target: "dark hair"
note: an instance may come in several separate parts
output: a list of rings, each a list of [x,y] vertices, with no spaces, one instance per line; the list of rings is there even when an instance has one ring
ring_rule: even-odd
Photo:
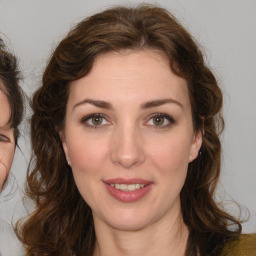
[[[95,235],[91,210],[79,193],[70,170],[67,164],[59,135],[59,131],[63,128],[70,83],[87,75],[92,68],[96,57],[108,51],[119,51],[123,49],[157,49],[163,51],[170,61],[170,67],[175,74],[187,79],[191,104],[194,129],[203,133],[203,144],[200,157],[189,164],[188,174],[183,188],[181,192],[181,203],[183,218],[190,231],[186,255],[210,255],[218,255],[225,242],[238,236],[241,231],[241,225],[237,220],[222,210],[214,201],[214,192],[220,175],[221,149],[219,135],[223,127],[223,119],[221,114],[222,102],[222,94],[214,76],[205,63],[202,53],[190,34],[186,31],[172,15],[165,10],[154,6],[143,5],[136,8],[116,7],[102,12],[85,19],[72,29],[69,33],[60,43],[54,52],[43,75],[42,86],[34,94],[32,107],[34,112],[31,125],[32,137],[32,145],[35,156],[31,163],[32,169],[28,176],[27,195],[36,202],[36,209],[29,218],[19,230],[19,237],[26,247],[27,255],[92,255],[95,242]],[[229,228],[233,225],[232,232]]]
[[[21,89],[19,85],[20,75],[18,68],[16,57],[8,51],[7,51],[3,41],[0,37],[0,81],[2,81],[3,86],[0,90],[6,94],[11,111],[9,122],[11,127],[14,128],[15,141],[17,144],[17,139],[19,135],[18,127],[21,122],[23,115],[23,94]]]

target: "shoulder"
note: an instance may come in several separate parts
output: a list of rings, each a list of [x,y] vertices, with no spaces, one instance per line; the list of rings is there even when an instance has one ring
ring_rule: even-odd
[[[223,250],[221,254],[221,256],[256,256],[256,234],[242,234],[234,241],[230,242],[225,245]]]

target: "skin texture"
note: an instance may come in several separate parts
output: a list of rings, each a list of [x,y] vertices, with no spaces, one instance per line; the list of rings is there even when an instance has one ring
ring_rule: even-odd
[[[2,90],[1,89],[0,91],[0,191],[2,190],[3,186],[4,183],[9,173],[12,163],[14,155],[15,149],[15,145],[14,132],[13,130],[8,123],[10,116],[10,108],[7,97],[6,96]],[[0,80],[0,87],[3,88],[3,84]]]
[[[98,57],[91,72],[85,77],[74,82],[70,86],[70,93],[68,101],[64,130],[60,133],[67,160],[71,165],[75,181],[82,196],[92,209],[97,241],[94,255],[134,255],[138,253],[142,255],[171,255],[184,255],[188,231],[182,220],[179,195],[186,178],[188,164],[196,158],[202,142],[202,135],[194,133],[187,84],[185,80],[175,75],[171,70],[167,59],[163,53],[156,50],[131,51],[127,50],[119,53],[113,52],[107,53]],[[116,200],[107,191],[103,181],[116,178],[130,179],[137,178],[148,180],[153,184],[149,192],[138,201],[127,203]],[[108,108],[100,107],[90,103],[82,103],[85,99],[108,102],[112,107]],[[157,106],[145,103],[167,99],[171,101]],[[91,114],[101,114],[99,125],[95,125],[96,119],[89,118]],[[160,115],[159,113],[170,116],[171,120]]]

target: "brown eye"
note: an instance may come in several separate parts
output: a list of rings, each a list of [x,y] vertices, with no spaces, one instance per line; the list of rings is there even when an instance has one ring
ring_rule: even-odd
[[[88,127],[93,128],[100,128],[111,124],[104,115],[100,114],[92,114],[82,119],[81,122]]]
[[[5,142],[9,142],[9,139],[5,136],[0,134],[0,141]]]
[[[157,128],[166,128],[170,126],[175,123],[174,118],[166,114],[162,113],[158,113],[160,114],[155,114],[148,120],[147,125],[150,126]]]
[[[103,122],[103,118],[99,116],[96,116],[91,118],[92,124],[98,126],[96,125],[101,125]]]
[[[158,126],[159,125],[163,125],[164,121],[165,121],[164,118],[165,117],[159,116],[155,116],[157,117],[153,117],[152,120],[155,126],[156,124]]]

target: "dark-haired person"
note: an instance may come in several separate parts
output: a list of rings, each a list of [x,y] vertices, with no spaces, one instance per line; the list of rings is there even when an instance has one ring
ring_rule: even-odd
[[[234,255],[242,248],[246,255],[255,255],[255,235],[241,235],[241,223],[220,208],[213,197],[220,173],[221,146],[219,136],[223,126],[223,119],[221,115],[222,94],[214,76],[205,63],[201,51],[189,33],[166,10],[152,6],[140,6],[136,8],[117,7],[94,15],[82,21],[62,40],[55,50],[43,75],[42,85],[33,96],[33,113],[31,126],[34,157],[32,161],[33,166],[28,178],[27,194],[36,202],[36,208],[23,226],[18,226],[18,234],[25,247],[27,255],[95,255],[159,255],[163,256],[178,255]]]
[[[23,113],[23,93],[18,83],[20,78],[20,74],[18,70],[16,58],[7,50],[2,39],[0,37],[0,193],[8,183],[7,181],[13,160],[19,134],[18,127],[22,119]],[[10,239],[15,236],[13,232],[12,227],[0,219],[0,254],[5,253],[2,255],[10,255],[20,249],[18,247],[14,249],[13,244]],[[7,210],[2,207],[0,202],[1,211]]]
[[[6,180],[11,167],[12,161],[14,156],[15,148],[19,134],[18,127],[22,119],[23,111],[23,99],[22,92],[18,84],[20,75],[17,66],[16,58],[10,53],[6,49],[3,41],[0,37],[0,191],[1,191]]]

